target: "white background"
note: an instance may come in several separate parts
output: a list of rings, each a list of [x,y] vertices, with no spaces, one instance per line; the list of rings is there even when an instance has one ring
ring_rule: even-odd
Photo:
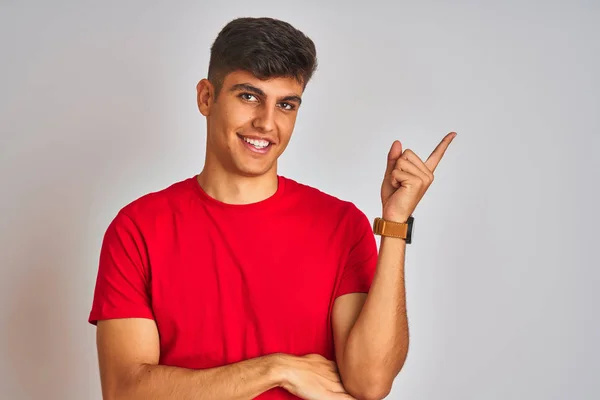
[[[96,275],[100,244],[107,225],[123,205],[148,192],[158,190],[201,171],[204,158],[205,123],[195,104],[195,83],[206,75],[210,45],[223,25],[238,16],[270,16],[287,20],[309,35],[317,45],[320,67],[307,89],[292,142],[281,159],[279,173],[352,201],[372,219],[380,214],[379,189],[389,146],[397,138],[424,159],[449,130],[459,134],[437,170],[435,182],[415,212],[417,235],[407,254],[407,294],[411,336],[410,355],[388,399],[529,399],[600,399],[599,255],[598,245],[600,162],[600,4],[594,1],[422,2],[371,1],[353,4],[349,2],[185,1],[2,1],[0,9],[0,324],[0,399],[101,399],[93,326],[87,324]]]

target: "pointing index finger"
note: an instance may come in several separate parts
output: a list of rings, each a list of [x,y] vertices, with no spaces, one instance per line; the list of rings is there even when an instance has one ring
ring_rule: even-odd
[[[435,170],[453,139],[458,135],[454,131],[447,134],[433,151],[426,161],[425,164],[430,170],[432,172]]]

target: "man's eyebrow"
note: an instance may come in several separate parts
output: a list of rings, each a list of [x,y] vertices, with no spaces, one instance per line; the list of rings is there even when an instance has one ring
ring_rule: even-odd
[[[241,83],[243,84],[237,84],[233,85],[230,89],[230,92],[239,91],[247,91],[261,96],[265,96],[265,92],[260,89],[252,85],[245,83]]]
[[[291,96],[286,96],[281,99],[281,101],[294,101],[301,105],[302,101],[302,100],[300,96],[296,95],[289,95]]]
[[[246,83],[242,83],[240,84],[236,84],[232,86],[229,90],[230,92],[241,91],[245,91],[261,96],[266,97],[264,91],[250,84]],[[296,95],[288,95],[280,99],[280,101],[293,101],[301,104],[302,100],[300,96]]]

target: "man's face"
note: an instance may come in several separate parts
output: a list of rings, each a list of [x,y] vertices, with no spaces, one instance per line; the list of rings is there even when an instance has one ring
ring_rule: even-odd
[[[253,74],[243,71],[236,71],[227,75],[215,102],[213,96],[202,96],[212,90],[205,80],[198,85],[199,93],[198,97],[200,110],[208,119],[207,157],[212,161],[217,161],[225,170],[244,176],[260,176],[276,168],[278,158],[288,145],[294,127],[303,89],[301,84],[292,78],[275,78],[265,81],[256,78]]]

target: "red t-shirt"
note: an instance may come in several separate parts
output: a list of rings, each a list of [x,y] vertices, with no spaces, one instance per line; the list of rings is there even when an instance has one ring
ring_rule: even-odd
[[[274,195],[263,201],[246,205],[228,205],[207,195],[193,176],[160,191],[143,196],[124,207],[108,227],[102,244],[97,280],[89,322],[95,324],[98,320],[120,318],[149,318],[156,322],[160,335],[160,364],[198,369],[215,367],[277,352],[298,355],[316,353],[335,361],[331,322],[333,302],[340,295],[355,292],[368,292],[376,269],[377,249],[371,225],[365,214],[352,204],[285,177],[278,176],[278,189]],[[259,398],[282,399],[297,398],[277,387]]]

